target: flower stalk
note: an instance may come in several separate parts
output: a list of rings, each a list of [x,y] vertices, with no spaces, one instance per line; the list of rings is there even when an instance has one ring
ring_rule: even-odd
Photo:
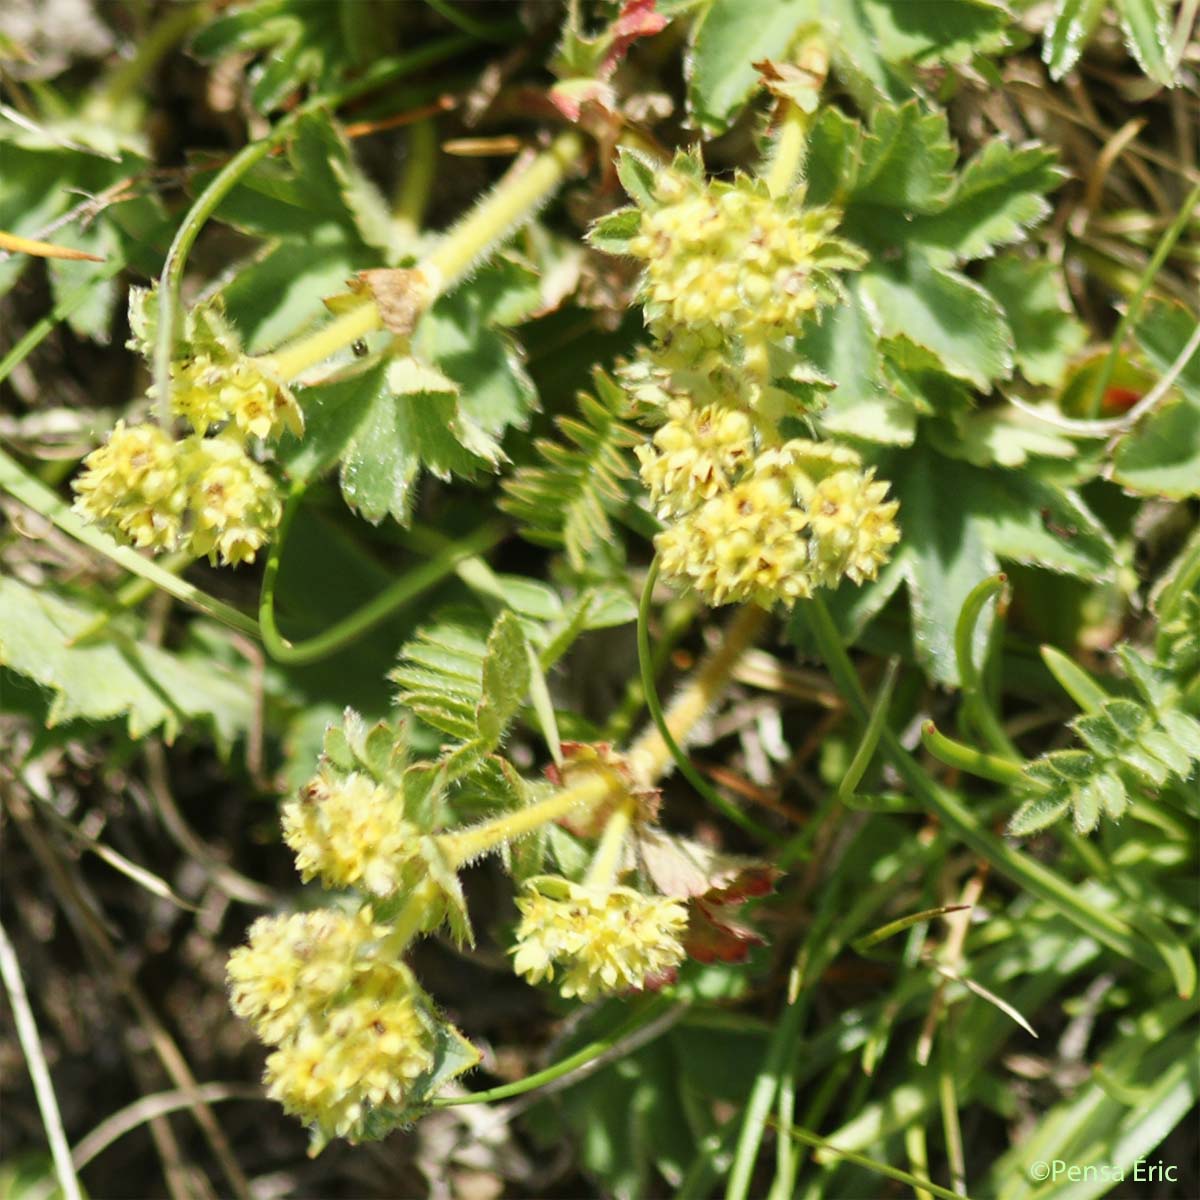
[[[577,811],[589,811],[607,799],[622,792],[625,786],[615,773],[596,772],[538,802],[520,810],[497,817],[460,832],[442,835],[437,839],[444,857],[457,869],[485,853],[551,822]]]
[[[426,291],[422,304],[426,308],[462,279],[494,247],[548,201],[583,153],[583,140],[576,131],[564,132],[526,167],[515,166],[487,196],[451,230],[439,244],[414,270],[414,276],[424,280]],[[357,340],[384,327],[383,315],[376,301],[366,298],[321,328],[263,357],[269,366],[284,379],[292,379]]]
[[[599,889],[607,888],[615,882],[620,866],[622,848],[632,823],[635,807],[632,797],[626,795],[617,806],[606,824],[602,835],[584,880],[584,886]]]
[[[676,743],[684,743],[697,722],[720,697],[741,657],[752,645],[762,631],[768,614],[757,605],[747,605],[740,609],[725,631],[720,643],[703,661],[693,676],[678,691],[665,713],[666,726]],[[651,725],[628,751],[629,764],[636,777],[651,783],[667,772],[673,762],[672,750],[656,725]]]

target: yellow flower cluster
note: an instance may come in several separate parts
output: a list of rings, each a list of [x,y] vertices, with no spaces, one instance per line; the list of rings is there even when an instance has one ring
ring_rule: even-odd
[[[77,493],[75,509],[90,520],[106,522],[117,529],[136,547],[155,550],[175,550],[180,540],[182,517],[189,497],[180,471],[176,443],[156,425],[127,426],[120,420],[104,445],[91,452],[84,461],[86,472],[73,484]]]
[[[589,1001],[605,994],[642,987],[655,976],[669,972],[684,959],[683,937],[688,923],[686,906],[677,900],[647,895],[622,885],[596,889],[545,875],[528,881],[517,903],[522,915],[514,950],[514,970],[533,984],[554,979],[556,967],[561,973],[560,994]]]
[[[836,209],[799,207],[793,196],[773,198],[762,181],[742,177],[731,183],[709,181],[686,158],[658,177],[653,206],[643,211],[638,233],[629,241],[629,253],[647,264],[643,290],[648,320],[657,331],[714,327],[725,337],[762,337],[793,333],[807,315],[842,296],[835,270],[862,266],[862,252],[834,236],[840,217]]]
[[[636,447],[643,480],[650,490],[652,502],[660,518],[670,518],[690,510],[725,491],[754,455],[755,448],[753,424],[748,414],[740,409],[711,404],[698,409],[683,400],[672,400],[667,405],[668,421],[655,432],[653,444]]]
[[[815,554],[812,565],[815,577],[823,584],[834,586],[843,576],[858,584],[876,577],[879,567],[886,562],[900,535],[894,519],[899,506],[897,501],[885,501],[889,485],[874,478],[873,471],[842,470],[821,481],[808,499],[809,520]]]
[[[265,1079],[271,1096],[319,1133],[322,1139],[339,1136],[354,1140],[367,1134],[373,1114],[399,1120],[414,1082],[431,1071],[435,1061],[435,1022],[427,999],[408,968],[387,948],[387,927],[375,923],[371,910],[365,907],[351,915],[325,910],[285,917],[260,917],[251,928],[248,944],[233,951],[228,964],[232,1009],[251,1022],[262,1039],[279,1047],[267,1059]]]
[[[275,375],[262,361],[244,355],[203,352],[192,358],[172,365],[171,401],[173,412],[187,420],[199,435],[230,421],[244,436],[277,440],[287,430],[299,438],[304,430],[303,415],[295,397],[284,380]]]
[[[84,459],[84,471],[74,482],[78,513],[110,528],[140,548],[158,551],[179,549],[231,565],[253,561],[281,519],[282,506],[272,476],[249,454],[249,438],[279,438],[286,429],[298,436],[303,432],[303,416],[294,395],[264,361],[244,355],[216,300],[196,306],[187,316],[171,374],[171,408],[189,423],[194,433],[178,441],[154,425],[116,426],[106,443]],[[150,355],[157,312],[155,293],[135,288],[130,298],[131,345]]]
[[[404,880],[405,870],[419,852],[420,830],[405,819],[402,795],[358,772],[343,776],[326,767],[300,790],[299,797],[285,805],[282,814],[284,839],[295,854],[298,868],[305,882],[319,875],[327,887],[358,887],[376,896],[388,897],[398,890]]]
[[[253,460],[239,440],[221,435],[210,439],[194,435],[176,442],[155,425],[128,426],[119,421],[106,443],[84,458],[84,472],[74,482],[76,510],[88,520],[114,528],[137,547],[163,552],[186,548],[192,554],[231,564],[252,561],[280,519],[282,509],[274,481],[264,468]]]
[[[664,574],[688,580],[711,605],[750,601],[765,607],[809,597],[816,586],[835,586],[844,575],[857,583],[874,577],[900,536],[894,520],[899,503],[885,500],[887,485],[861,469],[861,461],[852,450],[795,439],[773,448],[747,454],[740,435],[732,441],[736,466],[718,475],[710,464],[731,461],[709,447],[686,450],[665,449],[656,434],[654,447],[641,447],[642,475],[660,514],[673,520],[655,540]],[[688,453],[707,487],[699,489],[686,467]],[[674,446],[682,437],[673,431],[667,445]]]

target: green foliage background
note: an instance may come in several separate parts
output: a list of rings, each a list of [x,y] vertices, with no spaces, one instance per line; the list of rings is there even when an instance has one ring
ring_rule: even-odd
[[[981,1197],[1195,1196],[1197,821],[1200,811],[1200,365],[1196,284],[1200,253],[1196,5],[1165,0],[658,0],[657,4],[488,5],[261,0],[227,5],[100,5],[73,42],[36,21],[0,23],[0,231],[90,252],[102,262],[10,254],[0,264],[0,562],[0,725],[7,881],[1,904],[72,1146],[123,1105],[198,1081],[227,1088],[150,1127],[140,1121],[79,1170],[88,1195],[230,1194],[272,1178],[285,1195],[869,1197],[930,1194]],[[446,1107],[380,1144],[303,1161],[303,1132],[255,1095],[262,1053],[226,1010],[222,961],[255,911],[314,905],[278,841],[277,800],[309,776],[326,728],[351,706],[371,721],[407,712],[414,753],[444,751],[460,819],[524,806],[565,741],[621,742],[646,716],[634,632],[655,529],[632,456],[645,412],[618,380],[645,337],[625,246],[658,164],[699,145],[710,173],[752,170],[774,134],[758,66],[825,45],[832,71],[823,91],[790,77],[788,99],[809,111],[804,202],[841,209],[840,233],[867,253],[841,304],[771,346],[802,432],[852,443],[900,501],[901,543],[876,580],[780,615],[692,749],[738,823],[676,778],[665,787],[665,825],[714,846],[771,860],[782,876],[751,914],[766,939],[743,964],[689,963],[665,1000],[610,1000],[581,1013],[514,980],[504,956],[515,915],[498,867],[473,870],[465,898],[482,940],[470,957],[431,940],[419,963],[437,1000],[487,1055],[463,1086],[485,1091],[599,1045],[600,1065],[490,1110]],[[146,559],[83,523],[69,508],[68,476],[118,419],[143,417],[151,370],[127,350],[126,290],[159,278],[181,228],[199,232],[181,279],[186,304],[217,297],[250,353],[311,335],[356,272],[421,263],[507,163],[462,152],[530,150],[577,117],[589,146],[559,193],[530,223],[517,223],[419,322],[403,355],[377,332],[301,377],[306,436],[282,442],[274,466],[289,506],[270,560],[234,572]],[[4,1083],[0,1191],[49,1196],[56,1184],[33,1094],[20,1068]],[[664,696],[726,618],[688,596],[656,593],[651,666]],[[513,875],[582,862],[579,841],[557,826],[511,849]],[[1157,1189],[1111,1178],[1144,1158],[1175,1167]],[[1083,1173],[1041,1183],[1033,1164],[1058,1160]],[[653,36],[628,36],[648,12],[665,19]],[[970,903],[970,922],[935,913]]]

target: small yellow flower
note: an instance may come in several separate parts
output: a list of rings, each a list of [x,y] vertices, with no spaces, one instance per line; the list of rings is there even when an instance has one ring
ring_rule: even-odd
[[[194,436],[181,443],[181,453],[190,488],[189,505],[192,520],[191,551],[198,556],[207,554],[213,563],[219,559],[228,565],[254,561],[257,551],[268,542],[281,517],[282,507],[274,481],[268,472],[251,458],[237,441],[227,436],[208,438]]]
[[[356,1140],[366,1133],[366,1122],[375,1109],[392,1109],[399,1120],[414,1082],[434,1067],[434,1042],[431,1019],[421,1016],[426,998],[403,963],[384,968],[380,965],[336,1007],[308,1022],[300,1032],[268,1057],[264,1079],[270,1096],[305,1123],[317,1127],[324,1138],[339,1136]]]
[[[821,583],[833,586],[844,576],[857,583],[875,578],[881,565],[887,561],[900,535],[894,519],[899,507],[898,501],[885,501],[888,485],[874,478],[874,471],[842,470],[819,482],[808,503],[810,528],[812,532],[814,570]]]
[[[841,216],[829,208],[798,208],[793,197],[772,198],[761,181],[740,178],[732,184],[710,181],[672,169],[661,175],[653,207],[643,213],[638,234],[630,240],[629,252],[647,264],[643,288],[648,318],[661,336],[668,328],[716,326],[726,337],[771,335],[793,331],[815,309],[840,297],[835,270],[861,267],[862,252],[833,236]]]
[[[157,426],[148,423],[128,427],[119,421],[104,445],[91,452],[84,460],[85,471],[72,483],[77,495],[74,507],[86,520],[116,528],[138,548],[172,551],[179,544],[187,495],[177,444]]]
[[[588,1001],[601,995],[645,987],[647,981],[676,967],[685,956],[681,939],[687,929],[687,908],[677,900],[645,894],[621,885],[597,890],[556,877],[530,879],[517,903],[522,915],[514,950],[514,970],[533,984],[554,979],[556,969],[561,972],[560,994]]]
[[[211,353],[197,353],[193,358],[172,364],[172,407],[174,412],[188,420],[197,434],[202,434],[229,421],[244,436],[277,439],[287,430],[300,437],[304,428],[302,411],[285,381],[276,375],[259,359],[218,350]]]
[[[711,605],[752,602],[768,607],[778,602],[789,604],[812,593],[808,570],[809,548],[805,533],[809,517],[797,502],[787,475],[776,468],[769,452],[760,456],[751,475],[728,491],[709,500],[695,511],[680,518],[654,539],[665,574],[686,578]]]
[[[381,898],[393,894],[401,885],[407,865],[419,854],[420,830],[404,818],[403,795],[356,772],[342,777],[327,767],[302,788],[298,798],[285,805],[282,814],[284,839],[296,856],[297,866],[305,882],[319,875],[327,887],[358,887]]]
[[[636,451],[641,465],[641,477],[650,490],[651,499],[661,519],[692,511],[700,503],[726,491],[753,457],[755,448],[753,423],[748,414],[741,410],[710,404],[696,410],[687,400],[668,403],[669,420],[655,432],[652,445],[639,446]]]
[[[283,917],[263,917],[256,920],[249,930],[248,944],[232,951],[227,967],[233,1012],[250,1021],[264,1041],[278,1042],[295,1035],[299,1029],[353,984],[358,976],[371,968],[371,954],[387,930],[375,924],[368,907],[351,916],[332,910],[320,910]]]

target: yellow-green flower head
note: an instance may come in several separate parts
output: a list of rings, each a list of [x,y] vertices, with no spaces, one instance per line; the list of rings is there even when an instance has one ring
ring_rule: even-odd
[[[207,438],[193,436],[181,443],[184,469],[189,481],[189,506],[191,513],[191,551],[198,556],[207,554],[211,561],[232,564],[254,561],[257,551],[268,542],[281,517],[282,507],[274,481],[268,472],[251,458],[236,439],[226,436]]]
[[[172,364],[172,407],[175,412],[189,421],[196,433],[203,434],[228,421],[245,436],[278,439],[285,429],[300,437],[304,427],[301,409],[284,380],[274,374],[262,360],[239,354],[231,355],[216,351],[212,353],[199,353],[189,360]]]
[[[555,979],[556,969],[560,974],[560,994],[588,1001],[605,994],[644,987],[647,981],[676,967],[684,958],[682,939],[687,927],[687,909],[679,900],[647,895],[622,885],[597,890],[550,875],[529,880],[517,903],[522,915],[514,950],[514,970],[533,984]]]
[[[307,1124],[315,1126],[324,1138],[339,1136],[356,1140],[366,1132],[366,1123],[374,1110],[388,1108],[402,1112],[414,1082],[434,1066],[434,1039],[431,1020],[423,1011],[426,999],[407,968],[399,962],[385,968],[380,964],[335,1006],[319,1017],[307,1022],[300,1032],[268,1057],[264,1079],[270,1096]]]
[[[833,270],[858,268],[863,263],[861,252],[833,236],[840,219],[838,212],[825,208],[800,209],[791,197],[772,198],[763,182],[743,177],[731,184],[707,181],[699,175],[676,169],[662,173],[657,184],[654,207],[643,211],[639,231],[629,242],[629,252],[646,263],[644,294],[648,316],[655,328],[717,326],[726,336],[763,335],[793,331],[816,307],[838,300],[841,290]]]
[[[301,789],[298,797],[284,806],[282,817],[284,839],[295,854],[298,869],[306,882],[319,875],[326,887],[358,887],[380,898],[393,894],[401,885],[407,864],[419,851],[420,830],[404,818],[403,797],[399,792],[378,784],[362,773],[340,774],[327,767]]]
[[[128,426],[119,421],[104,445],[91,452],[84,460],[84,472],[72,483],[77,495],[74,507],[85,519],[120,530],[136,547],[157,550],[174,550],[179,542],[187,496],[176,443],[155,424]]]
[[[842,470],[819,482],[808,502],[810,527],[813,540],[813,566],[819,581],[834,586],[843,576],[859,583],[876,577],[879,567],[887,561],[900,535],[894,519],[900,503],[885,500],[889,485],[874,478],[874,471]]]
[[[374,923],[370,908],[363,908],[351,915],[332,910],[320,910],[283,917],[261,917],[250,928],[247,944],[232,951],[227,966],[233,1012],[251,1022],[264,1042],[280,1042],[295,1036],[307,1024],[321,1017],[328,1006],[376,967],[373,957],[387,929]]]
[[[655,540],[664,574],[685,579],[712,605],[752,602],[768,607],[780,602],[787,604],[811,594],[808,541],[805,536],[808,514],[797,502],[788,477],[769,462],[733,488],[709,500],[665,529]]]
[[[641,477],[650,490],[651,500],[659,516],[665,518],[685,513],[729,488],[754,455],[754,426],[748,414],[740,410],[711,404],[698,409],[686,401],[671,401],[666,408],[671,418],[655,432],[652,445],[637,446],[636,453],[641,464]]]

